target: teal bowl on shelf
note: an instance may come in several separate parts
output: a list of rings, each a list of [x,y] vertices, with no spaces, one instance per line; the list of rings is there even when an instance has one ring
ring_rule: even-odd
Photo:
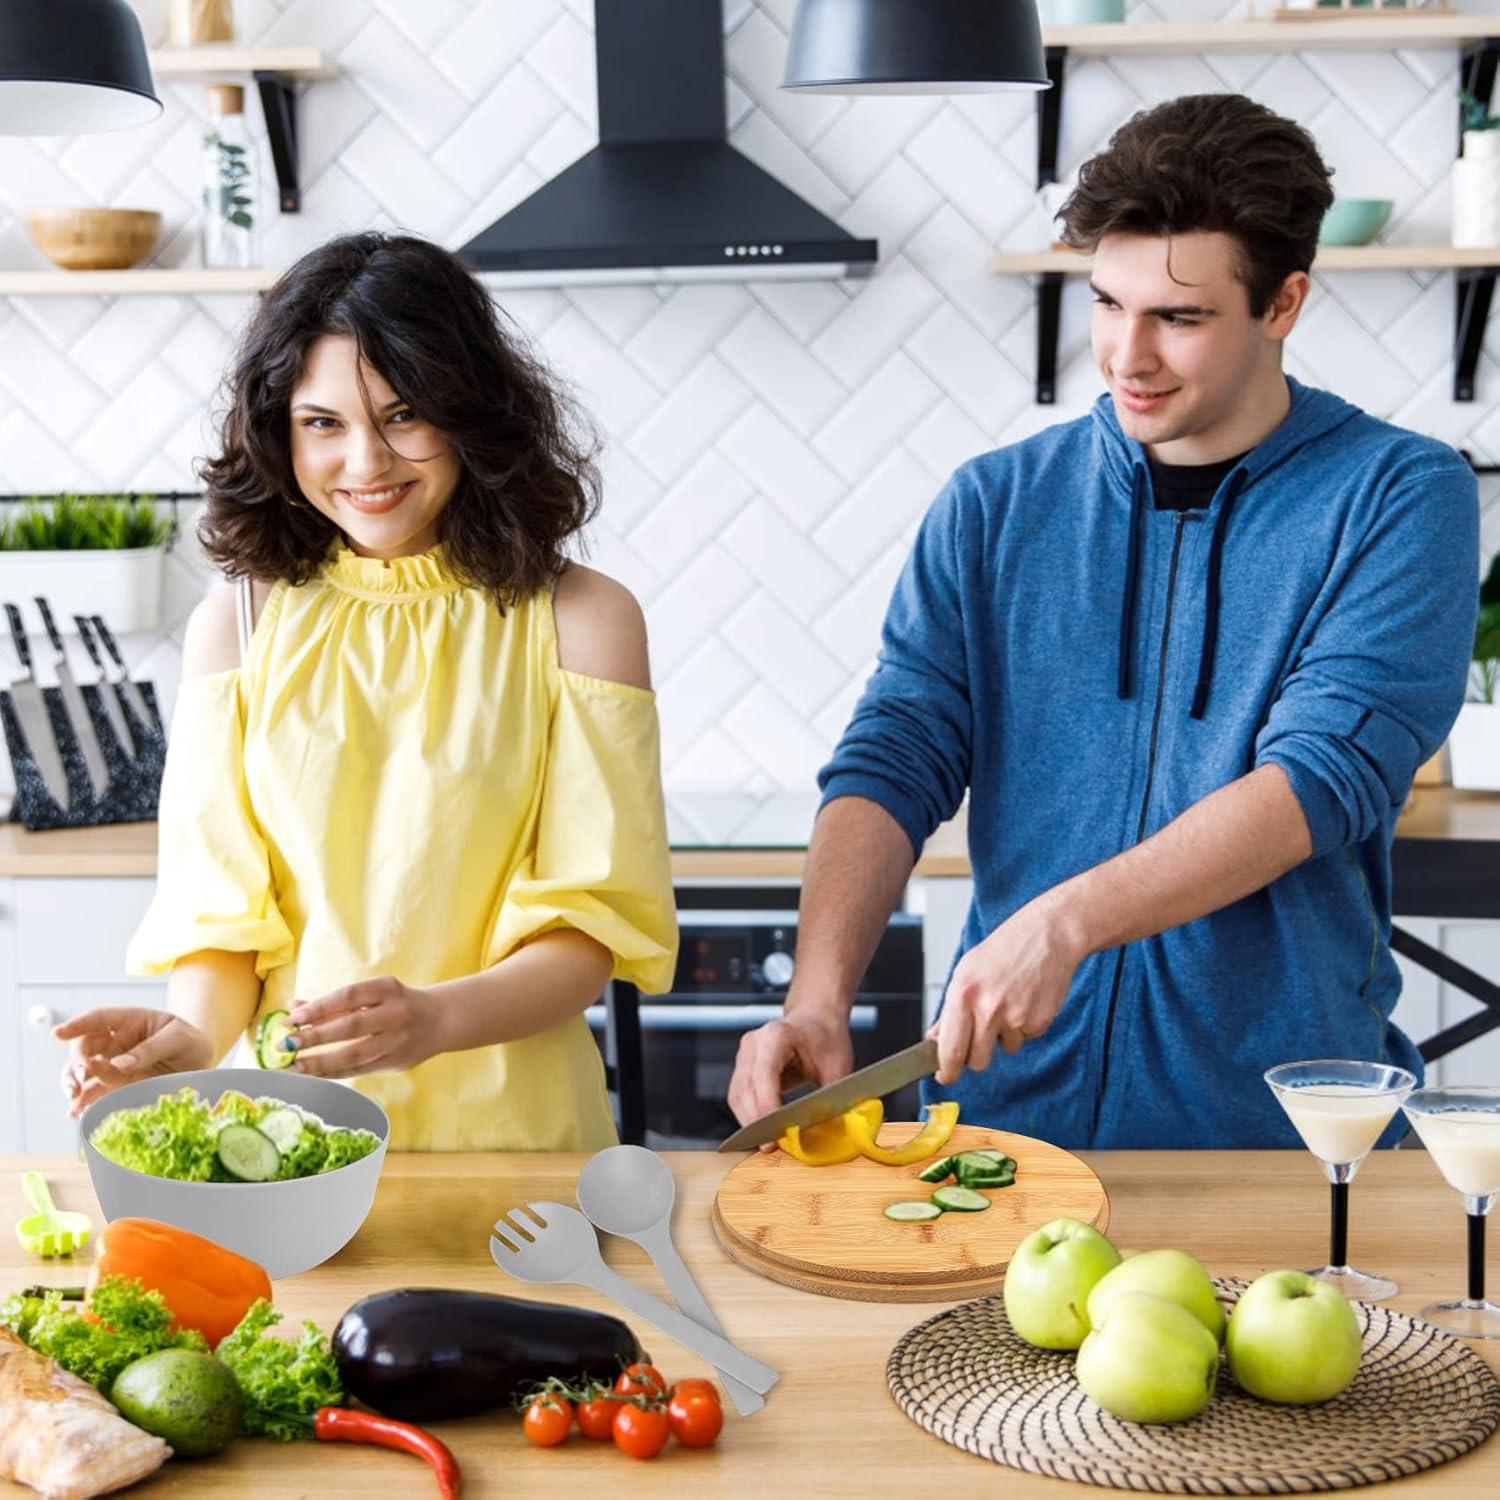
[[[1318,241],[1321,246],[1355,246],[1369,244],[1385,226],[1393,209],[1393,200],[1350,198],[1336,198],[1326,213],[1321,226]]]

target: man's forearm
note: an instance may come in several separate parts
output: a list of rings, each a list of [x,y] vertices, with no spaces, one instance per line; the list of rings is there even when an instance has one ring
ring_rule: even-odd
[[[1264,887],[1312,855],[1311,839],[1303,810],[1281,767],[1267,764],[1204,797],[1146,841],[1052,888],[1043,898],[1073,934],[1080,951],[1087,954],[1119,946],[1205,916]]]
[[[857,984],[866,970],[888,920],[905,887],[915,862],[909,838],[886,809],[865,797],[839,797],[823,808],[816,819],[809,847],[799,908],[795,977],[786,1004],[787,1015],[811,1008],[847,1016]]]
[[[253,1019],[260,1001],[262,984],[256,972],[257,953],[204,950],[179,959],[169,973],[165,1008],[197,1028],[209,1039],[213,1065],[218,1065]]]
[[[614,959],[606,947],[576,929],[558,929],[541,935],[487,970],[427,987],[425,992],[435,1000],[440,1052],[456,1051],[513,1041],[548,1030],[578,1013],[599,997],[610,977]]]

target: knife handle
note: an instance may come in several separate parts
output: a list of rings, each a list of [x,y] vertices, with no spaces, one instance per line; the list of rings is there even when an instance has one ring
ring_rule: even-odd
[[[65,657],[66,652],[62,637],[56,625],[49,603],[44,596],[34,596],[47,634],[58,656]]]
[[[13,641],[25,675],[29,676],[33,675],[32,656],[19,610],[14,604],[6,602],[4,607]]]
[[[87,617],[76,613],[73,617],[78,629],[80,638],[94,666],[100,671],[101,675],[105,673],[105,666],[97,646],[93,638],[92,630]]]
[[[101,615],[95,614],[90,617],[93,625],[109,656],[114,663],[122,672],[126,672],[126,665],[115,640]]]

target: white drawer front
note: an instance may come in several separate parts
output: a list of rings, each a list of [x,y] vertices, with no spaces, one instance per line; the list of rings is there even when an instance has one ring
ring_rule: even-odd
[[[125,949],[144,915],[154,891],[154,880],[86,878],[82,879],[24,879],[15,881],[17,977],[20,984],[149,983],[162,981],[131,981],[124,974]]]

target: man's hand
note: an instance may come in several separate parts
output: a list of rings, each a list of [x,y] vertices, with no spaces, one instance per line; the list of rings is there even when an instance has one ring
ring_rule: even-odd
[[[780,1020],[772,1021],[742,1036],[728,1093],[728,1105],[742,1125],[755,1120],[780,1106],[784,1089],[802,1080],[823,1086],[849,1074],[853,1065],[852,1043],[847,1022],[818,1011],[791,1012]]]
[[[929,1032],[939,1040],[939,1063],[936,1078],[941,1085],[955,1082],[965,1067],[981,1072],[989,1066],[997,1039],[1007,1053],[1015,1053],[1024,1041],[1042,1036],[1058,1012],[1087,949],[1067,918],[1065,905],[1050,892],[1022,907],[959,960],[950,979],[940,1020]]]
[[[347,1078],[373,1072],[408,1069],[446,1049],[438,1029],[439,1007],[428,991],[408,986],[392,976],[382,976],[345,986],[315,1000],[295,1003],[289,1014],[297,1057],[293,1067],[299,1072],[329,1078]]]
[[[107,1007],[88,1011],[54,1026],[53,1037],[70,1043],[60,1082],[68,1103],[69,1117],[76,1118],[100,1096],[128,1084],[163,1074],[204,1069],[213,1066],[212,1043],[201,1031],[172,1012],[148,1007]]]

